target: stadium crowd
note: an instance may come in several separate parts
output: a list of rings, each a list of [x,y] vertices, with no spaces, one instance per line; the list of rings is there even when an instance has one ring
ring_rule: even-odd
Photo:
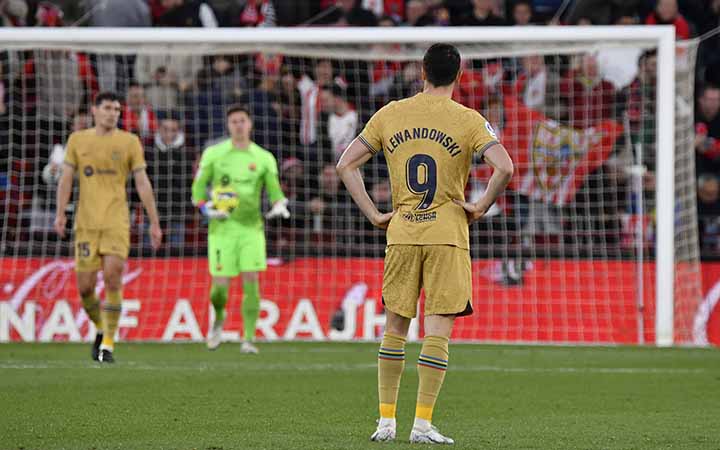
[[[0,202],[4,240],[26,243],[51,241],[54,189],[68,133],[91,125],[87,106],[95,93],[102,90],[118,91],[126,98],[120,126],[141,136],[168,241],[164,253],[173,254],[204,250],[203,224],[190,203],[190,184],[202,148],[224,136],[224,108],[238,102],[248,105],[254,120],[256,142],[274,152],[293,216],[281,225],[269,224],[268,230],[275,254],[320,253],[382,255],[384,238],[358,215],[334,171],[335,161],[372,113],[388,101],[415,94],[423,87],[417,62],[287,57],[275,54],[211,54],[118,55],[59,51],[1,52],[0,57],[0,156],[0,172],[5,180]],[[609,50],[575,55],[472,60],[467,63],[455,95],[457,100],[482,112],[511,145],[529,144],[509,112],[521,111],[534,121],[551,120],[575,130],[599,129],[611,121],[628,125],[593,162],[584,161],[587,172],[573,175],[580,182],[570,198],[561,201],[515,185],[472,236],[480,254],[516,259],[541,254],[612,257],[631,256],[635,250],[633,224],[646,221],[646,248],[652,253],[652,214],[654,198],[655,52],[623,49],[619,54]],[[674,24],[678,40],[700,36],[720,25],[720,0],[577,0],[561,10],[561,0],[105,0],[65,1],[0,0],[2,26],[194,27],[351,26],[405,27],[412,26],[489,26]],[[702,40],[696,70],[695,146],[700,243],[703,257],[720,259],[720,36]],[[623,169],[639,143],[645,146],[643,163],[649,168],[642,181],[647,206],[639,213],[630,175]],[[381,210],[391,208],[390,189],[381,156],[368,168],[369,191]],[[483,190],[484,168],[473,173],[467,191],[470,198]],[[139,248],[150,248],[143,241],[142,215],[137,213],[134,240]],[[502,256],[486,244],[504,242]]]

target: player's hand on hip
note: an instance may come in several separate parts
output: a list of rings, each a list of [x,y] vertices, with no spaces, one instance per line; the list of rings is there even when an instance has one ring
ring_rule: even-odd
[[[370,219],[371,223],[376,227],[383,229],[387,229],[388,226],[392,218],[396,212],[396,210],[386,213],[381,213],[379,212],[374,216]]]
[[[284,198],[274,203],[270,211],[265,214],[265,219],[272,219],[278,217],[282,217],[283,219],[287,219],[290,217],[290,213],[287,208],[289,201],[287,198]]]
[[[56,215],[54,223],[54,230],[61,238],[65,238],[65,231],[67,220],[65,213],[60,213]]]
[[[152,249],[156,250],[159,248],[162,241],[162,237],[163,233],[159,224],[152,224],[150,228],[150,234]]]
[[[488,210],[489,210],[490,206],[487,206],[481,201],[477,203],[466,202],[461,200],[453,199],[453,202],[460,206],[465,210],[469,225],[477,221],[485,215]]]
[[[219,219],[221,220],[229,218],[229,213],[215,209],[213,206],[212,202],[204,202],[199,208],[202,215],[209,219]]]

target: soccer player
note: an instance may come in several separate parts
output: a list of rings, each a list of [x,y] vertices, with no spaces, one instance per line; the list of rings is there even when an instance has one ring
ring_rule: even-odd
[[[257,353],[259,349],[253,344],[260,303],[260,294],[258,272],[266,270],[266,245],[263,220],[260,209],[262,188],[266,190],[273,207],[264,218],[291,217],[287,207],[288,201],[281,190],[276,160],[270,152],[251,141],[252,121],[248,110],[238,105],[228,108],[226,116],[230,139],[209,147],[202,154],[200,165],[192,186],[192,201],[209,220],[208,243],[209,270],[212,277],[210,299],[215,311],[214,323],[208,335],[207,346],[212,351],[220,345],[231,278],[241,275],[243,283],[242,313],[244,329],[243,342],[240,349],[244,353]],[[208,185],[212,188],[230,188],[237,194],[238,206],[228,213],[215,207],[207,195]]]
[[[153,248],[158,249],[162,238],[162,234],[151,184],[146,173],[143,149],[138,136],[117,128],[121,107],[119,96],[110,92],[103,92],[96,96],[92,111],[95,127],[72,133],[68,141],[63,170],[58,184],[56,214],[54,225],[55,231],[64,238],[67,219],[65,213],[72,192],[73,180],[76,173],[79,179],[79,193],[78,206],[74,224],[75,232],[75,256],[78,290],[86,313],[98,330],[92,349],[92,359],[107,363],[113,363],[114,340],[121,312],[122,294],[122,274],[129,250],[129,217],[126,187],[128,175],[133,174],[136,189],[150,219],[150,233]],[[103,272],[106,295],[106,299],[101,311],[99,299],[95,295],[97,273],[101,268]]]
[[[448,344],[455,319],[472,313],[471,261],[469,250],[469,224],[482,217],[508,183],[513,173],[513,164],[488,122],[477,112],[451,100],[454,85],[460,76],[460,55],[454,46],[435,43],[424,55],[422,73],[425,90],[413,97],[390,103],[375,113],[359,136],[348,147],[337,164],[338,173],[363,213],[375,226],[388,229],[382,293],[386,314],[386,326],[378,357],[378,381],[380,420],[371,441],[391,441],[396,435],[396,408],[399,385],[404,366],[406,337],[411,318],[415,317],[420,289],[425,291],[424,340],[418,362],[419,383],[414,423],[410,436],[410,443],[452,444],[454,440],[441,434],[432,424],[432,414],[448,365]],[[394,211],[380,213],[365,190],[360,167],[380,151],[384,152],[389,170]],[[494,169],[484,196],[475,203],[464,202],[464,189],[474,157],[480,157]]]

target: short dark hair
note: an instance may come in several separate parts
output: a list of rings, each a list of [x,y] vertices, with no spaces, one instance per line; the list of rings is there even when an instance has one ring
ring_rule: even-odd
[[[652,57],[657,57],[657,49],[649,49],[642,52],[638,59],[638,63],[641,64],[645,62],[648,59]]]
[[[120,102],[121,98],[114,92],[108,91],[104,91],[99,93],[95,96],[94,103],[95,106],[99,106],[105,101],[116,102],[114,101]]]
[[[338,97],[345,101],[347,101],[347,94],[346,89],[337,83],[333,83],[331,90],[333,96]]]
[[[460,62],[461,60],[459,52],[453,45],[442,43],[435,43],[426,52],[423,59],[423,66],[427,81],[434,86],[439,87],[449,85],[454,82],[460,69]]]
[[[155,113],[159,121],[170,120],[174,121],[181,122],[182,116],[178,111],[172,110],[159,110]]]
[[[253,118],[252,117],[248,109],[243,105],[238,104],[234,104],[230,106],[229,106],[226,111],[226,119],[230,117],[233,114],[238,112],[242,112],[246,114],[249,118]]]

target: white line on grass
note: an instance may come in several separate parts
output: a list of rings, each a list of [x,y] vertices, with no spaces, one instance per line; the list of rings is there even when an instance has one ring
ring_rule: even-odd
[[[198,371],[217,370],[274,371],[337,371],[375,370],[376,363],[358,364],[328,363],[305,364],[289,363],[264,363],[244,361],[232,362],[224,361],[192,364],[184,363],[175,364],[147,363],[141,363],[129,361],[124,361],[116,364],[114,368],[125,370],[162,371],[194,370]],[[455,372],[489,372],[512,373],[588,373],[611,374],[703,374],[710,373],[710,369],[698,368],[691,369],[675,368],[635,367],[520,367],[482,366],[451,366],[449,370]],[[87,363],[70,360],[57,360],[49,362],[23,361],[10,361],[0,362],[0,369],[19,370],[72,369],[78,369],[85,370],[89,369],[104,368],[100,364]],[[405,370],[414,371],[415,367],[409,366]]]

